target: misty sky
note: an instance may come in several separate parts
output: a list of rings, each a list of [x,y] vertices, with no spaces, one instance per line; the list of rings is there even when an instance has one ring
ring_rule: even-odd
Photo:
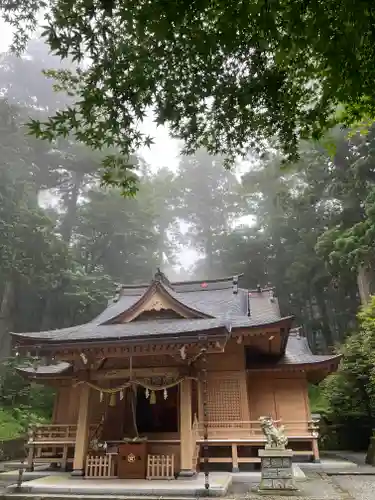
[[[142,129],[147,134],[154,138],[154,144],[149,148],[143,148],[138,152],[150,166],[155,170],[162,167],[167,167],[173,170],[177,168],[178,162],[179,150],[178,141],[170,139],[167,128],[162,126],[156,127],[150,116],[144,122]],[[12,31],[9,25],[0,20],[0,30],[1,34],[0,41],[0,53],[7,50],[11,41]],[[198,256],[197,252],[192,249],[181,250],[179,258],[183,267],[188,268],[195,262]]]
[[[149,148],[143,148],[139,150],[139,153],[154,171],[162,167],[167,167],[173,170],[177,168],[178,163],[179,151],[180,150],[178,141],[170,138],[167,127],[162,126],[156,127],[151,115],[143,121],[142,131],[154,138],[154,144]],[[0,19],[0,52],[5,52],[8,48],[11,41],[12,33],[10,26],[5,23]],[[188,268],[195,262],[198,257],[197,251],[191,249],[181,250],[180,257],[180,261],[183,267]],[[251,222],[242,219],[241,223]]]
[[[173,169],[177,168],[179,150],[178,141],[171,139],[168,134],[166,127],[156,127],[151,118],[150,117],[144,121],[143,131],[153,137],[155,144],[150,148],[143,148],[138,152],[152,168],[157,169],[163,167],[167,167]],[[11,40],[12,32],[10,26],[5,23],[0,18],[0,31],[1,35],[0,40],[0,52],[3,52],[7,50]]]

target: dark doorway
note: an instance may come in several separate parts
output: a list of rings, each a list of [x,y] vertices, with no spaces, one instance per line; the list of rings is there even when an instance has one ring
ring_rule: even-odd
[[[155,391],[156,400],[155,404],[150,404],[150,395],[147,399],[144,388],[138,388],[137,399],[137,424],[139,435],[146,435],[149,433],[155,433],[178,432],[178,387],[174,387],[168,390],[168,395],[167,399],[164,399],[163,391]]]

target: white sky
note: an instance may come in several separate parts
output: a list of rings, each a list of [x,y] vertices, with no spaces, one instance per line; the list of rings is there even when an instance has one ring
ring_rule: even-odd
[[[154,138],[154,144],[149,148],[144,148],[140,149],[139,153],[154,171],[165,166],[173,170],[177,169],[180,148],[178,141],[171,138],[169,136],[167,127],[161,126],[157,127],[150,116],[143,121],[142,131]],[[8,48],[11,41],[12,33],[12,28],[0,19],[0,52],[5,52]],[[180,252],[180,260],[181,264],[184,268],[188,268],[198,259],[198,253],[192,249],[185,249]],[[247,224],[250,220],[243,219],[239,222]]]
[[[144,159],[154,170],[162,167],[168,167],[172,169],[177,168],[179,151],[178,141],[170,138],[166,127],[158,126],[157,128],[151,117],[145,119],[142,129],[144,132],[154,138],[154,144],[149,148],[142,148],[139,152]],[[11,41],[12,33],[11,27],[0,19],[0,52],[3,52],[7,50]]]

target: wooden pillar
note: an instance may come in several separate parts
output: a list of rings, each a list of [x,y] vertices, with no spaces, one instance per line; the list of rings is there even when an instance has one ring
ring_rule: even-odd
[[[192,431],[192,383],[191,379],[184,379],[180,385],[180,431],[180,468],[179,477],[193,477],[196,472],[193,468],[193,445],[192,438],[193,440]]]
[[[316,438],[314,438],[312,442],[313,461],[316,463],[320,463],[320,456],[319,452],[318,439]]]
[[[239,472],[238,455],[238,450],[237,445],[236,443],[232,443],[232,473]]]
[[[89,432],[89,409],[90,387],[86,384],[82,384],[80,394],[78,418],[77,425],[76,442],[75,446],[73,467],[72,476],[83,476],[85,468],[85,460],[88,446]]]

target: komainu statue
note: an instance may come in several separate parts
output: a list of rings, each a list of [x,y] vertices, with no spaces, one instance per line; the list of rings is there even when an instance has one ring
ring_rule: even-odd
[[[285,449],[288,443],[288,439],[285,435],[285,430],[283,426],[276,427],[274,420],[270,417],[264,417],[259,417],[261,428],[266,438],[266,444],[265,448],[272,448]]]

